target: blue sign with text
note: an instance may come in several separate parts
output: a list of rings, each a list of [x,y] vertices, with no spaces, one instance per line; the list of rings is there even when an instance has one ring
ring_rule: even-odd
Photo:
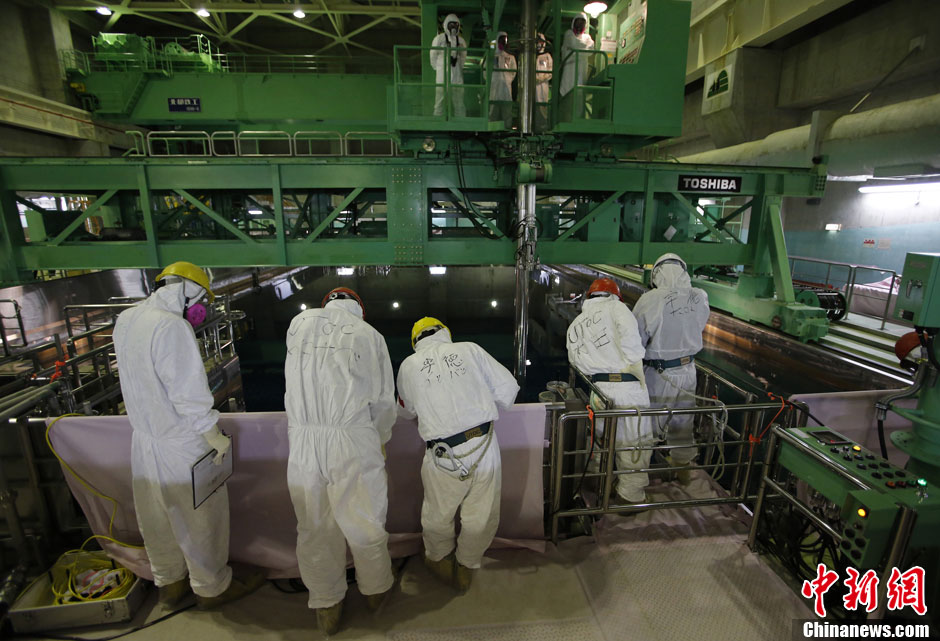
[[[200,98],[168,98],[169,112],[201,112],[201,103]]]

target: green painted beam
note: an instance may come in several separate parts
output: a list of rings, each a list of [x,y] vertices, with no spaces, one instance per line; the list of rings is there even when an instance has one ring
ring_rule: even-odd
[[[49,243],[52,245],[59,245],[66,239],[89,217],[102,206],[107,203],[110,199],[118,190],[112,189],[106,192],[96,199],[92,204],[88,206],[54,239]]]
[[[621,190],[616,192],[610,196],[604,201],[598,205],[570,227],[555,240],[558,242],[566,240],[580,228],[594,220],[597,216],[619,200],[626,191]]]
[[[246,243],[253,243],[257,241],[246,234],[230,222],[196,198],[183,189],[173,189],[178,195],[205,214],[231,233]]]
[[[309,243],[317,239],[320,235],[339,215],[349,204],[353,202],[358,195],[363,191],[364,187],[357,187],[350,192],[333,210],[304,240]]]
[[[469,210],[475,217],[477,221],[483,224],[492,231],[497,238],[505,238],[505,234],[488,218],[479,211],[470,199],[466,197],[460,190],[454,187],[449,187],[450,192],[454,195],[457,200],[453,201],[455,205],[464,203],[468,206]]]
[[[677,191],[670,192],[677,201],[682,205],[685,210],[700,222],[714,235],[716,239],[720,239],[722,231],[739,244],[743,242],[736,236],[728,230],[722,230],[715,226],[709,218],[700,214],[696,208],[692,205],[690,201]]]

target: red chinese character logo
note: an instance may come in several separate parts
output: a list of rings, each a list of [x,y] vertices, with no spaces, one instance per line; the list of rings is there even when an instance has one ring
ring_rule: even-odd
[[[925,603],[924,585],[925,571],[921,566],[916,566],[902,573],[897,568],[893,568],[887,585],[887,606],[889,610],[901,610],[908,605],[919,615],[924,615],[927,610]]]
[[[838,574],[834,571],[827,571],[825,564],[818,564],[817,569],[817,578],[811,581],[805,580],[803,584],[801,593],[806,598],[810,598],[815,597],[814,611],[820,617],[826,617],[826,612],[823,597],[828,590],[838,581]]]
[[[874,570],[870,568],[863,576],[854,568],[849,567],[846,571],[849,577],[843,582],[850,590],[843,598],[846,610],[856,610],[859,605],[866,606],[866,612],[873,612],[877,607],[877,588],[879,580]]]

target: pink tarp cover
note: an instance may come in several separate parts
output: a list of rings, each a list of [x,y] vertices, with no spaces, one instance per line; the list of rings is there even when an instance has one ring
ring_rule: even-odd
[[[296,521],[287,487],[286,464],[288,449],[286,413],[222,414],[218,425],[235,439],[235,471],[228,483],[231,525],[230,559],[267,568],[269,578],[299,577],[295,553]],[[501,521],[494,545],[516,545],[544,551],[542,462],[545,430],[545,413],[543,404],[522,404],[502,413],[495,426],[502,457]],[[132,543],[141,543],[133,503],[130,465],[131,429],[126,416],[62,418],[52,429],[51,440],[58,453],[75,471],[98,490],[119,502],[113,530],[115,538]],[[415,422],[398,419],[387,447],[387,469],[389,481],[389,506],[387,522],[392,556],[401,558],[421,551],[420,512],[423,493],[419,470],[426,446],[419,436]],[[69,474],[65,476],[95,534],[107,534],[112,504],[92,494]],[[110,555],[144,578],[152,578],[145,551],[103,543]]]

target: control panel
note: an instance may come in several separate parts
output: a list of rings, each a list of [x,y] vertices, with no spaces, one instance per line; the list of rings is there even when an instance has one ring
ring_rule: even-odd
[[[917,512],[917,519],[910,545],[929,547],[940,545],[936,532],[940,524],[940,487],[936,487],[836,432],[824,427],[789,429],[792,435],[798,437],[803,444],[826,459],[824,463],[801,448],[782,440],[777,462],[792,475],[803,482],[828,502],[829,509],[817,510],[841,536],[840,547],[844,554],[858,568],[876,567],[881,560],[889,544],[900,507],[906,506]],[[854,478],[857,482],[848,479],[836,470]]]
[[[904,320],[912,322],[915,326],[933,328],[940,327],[940,253],[912,253],[907,254],[895,309],[895,317]]]

